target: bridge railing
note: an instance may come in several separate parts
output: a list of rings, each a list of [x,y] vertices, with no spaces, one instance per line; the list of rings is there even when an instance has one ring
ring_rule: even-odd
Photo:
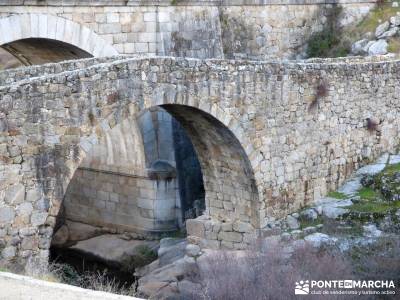
[[[32,5],[45,6],[47,5],[52,6],[181,6],[179,5],[188,6],[224,6],[259,5],[299,5],[322,4],[351,3],[373,3],[377,0],[127,0],[62,0],[64,1],[56,0],[29,0],[31,1],[23,0],[0,0],[0,6],[8,5],[19,6],[27,5],[32,6]]]
[[[66,71],[71,71],[79,69],[83,69],[90,66],[97,64],[104,63],[120,59],[127,56],[119,56],[97,58],[90,58],[74,60],[66,61],[55,63],[50,63],[41,65],[27,66],[11,69],[0,71],[0,86],[8,85],[28,78],[46,75],[49,74],[54,74]]]

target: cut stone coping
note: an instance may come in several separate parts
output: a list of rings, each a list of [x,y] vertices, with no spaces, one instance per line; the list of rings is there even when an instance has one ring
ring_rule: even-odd
[[[25,299],[36,300],[48,299],[67,300],[133,300],[137,299],[138,300],[143,299],[134,297],[118,295],[105,292],[89,290],[65,284],[49,282],[25,276],[4,272],[0,272],[0,299],[27,300]]]

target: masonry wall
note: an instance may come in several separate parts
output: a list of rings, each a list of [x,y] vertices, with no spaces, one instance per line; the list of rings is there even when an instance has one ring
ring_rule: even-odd
[[[168,180],[153,180],[147,177],[139,177],[128,174],[108,172],[104,170],[79,168],[72,180],[66,194],[66,198],[64,199],[67,219],[110,229],[114,229],[120,232],[127,231],[145,235],[156,233],[176,230],[178,224],[176,199],[178,187],[175,178]]]
[[[79,166],[80,158],[93,147],[104,134],[129,117],[136,116],[148,108],[160,105],[178,119],[188,132],[198,153],[205,180],[206,214],[190,224],[188,230],[194,241],[215,247],[244,248],[250,244],[250,238],[270,221],[311,203],[320,196],[341,184],[353,171],[385,151],[393,151],[399,146],[400,126],[399,88],[400,60],[385,57],[357,59],[314,60],[302,62],[257,62],[222,60],[201,60],[177,58],[127,58],[82,69],[15,82],[0,88],[1,122],[0,156],[1,174],[0,238],[2,242],[2,259],[8,261],[17,258],[23,261],[31,255],[46,258],[54,222],[72,172]],[[374,130],[367,130],[366,118],[374,119],[380,125]],[[115,95],[116,101],[109,101],[109,95]],[[94,110],[96,115],[89,117]]]
[[[308,38],[312,33],[323,29],[327,15],[332,8],[332,4],[316,0],[306,1],[177,1],[177,5],[171,5],[171,1],[63,1],[47,1],[47,6],[35,1],[18,5],[7,5],[15,2],[1,2],[0,7],[0,18],[16,14],[41,13],[58,16],[82,24],[96,33],[121,54],[150,54],[195,57],[200,58],[221,58],[248,57],[254,59],[261,59],[268,57],[294,58],[303,55]],[[375,3],[371,0],[350,0],[339,3],[344,9],[339,21],[343,25],[360,20]],[[12,25],[6,25],[11,27],[2,29],[5,33],[12,29]]]
[[[175,160],[171,128],[171,116],[161,109],[152,109],[152,111],[144,111],[140,117],[127,119],[107,133],[83,160],[68,186],[63,202],[64,209],[62,217],[68,220],[80,222],[122,232],[127,231],[147,235],[176,230],[181,223],[179,188],[175,171],[166,178],[150,178],[149,172],[154,162],[161,160],[166,161],[174,170]]]

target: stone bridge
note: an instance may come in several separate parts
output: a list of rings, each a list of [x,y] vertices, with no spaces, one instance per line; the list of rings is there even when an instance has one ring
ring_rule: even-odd
[[[162,57],[116,57],[100,59],[91,59],[12,70],[1,73],[0,102],[0,148],[1,184],[0,230],[3,243],[2,260],[24,260],[31,256],[47,260],[51,237],[62,202],[71,179],[85,156],[102,138],[125,121],[137,118],[146,109],[162,107],[181,123],[191,140],[200,162],[204,182],[206,210],[203,216],[187,221],[187,230],[191,241],[205,247],[244,249],[261,233],[268,222],[309,204],[315,199],[335,188],[358,167],[385,151],[393,151],[399,145],[400,115],[400,61],[394,58],[346,59],[260,62]]]
[[[344,25],[360,20],[375,5],[375,0],[190,0],[1,0],[0,5],[0,45],[17,56],[20,62],[27,65],[93,56],[103,56],[119,54],[146,54],[203,58],[244,58],[261,59],[268,57],[296,58],[303,55],[308,39],[312,33],[322,30],[329,21],[335,7],[339,5],[342,9],[340,17],[337,21]]]

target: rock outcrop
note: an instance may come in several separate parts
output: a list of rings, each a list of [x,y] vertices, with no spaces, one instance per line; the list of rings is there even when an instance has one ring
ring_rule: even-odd
[[[351,49],[351,54],[358,55],[384,55],[388,53],[389,43],[388,45],[388,40],[395,37],[399,36],[400,26],[400,14],[392,17],[388,20],[383,22],[376,27],[374,34],[370,33],[365,34],[364,38],[353,43]]]

